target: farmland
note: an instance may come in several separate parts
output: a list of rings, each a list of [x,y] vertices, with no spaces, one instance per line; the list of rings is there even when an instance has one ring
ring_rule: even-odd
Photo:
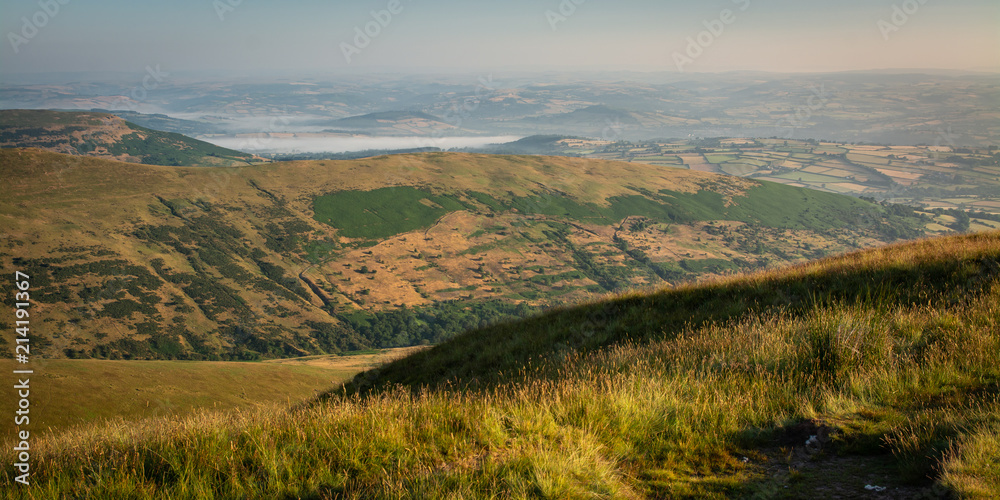
[[[1000,216],[1000,151],[996,147],[968,148],[947,145],[900,146],[874,145],[776,139],[707,139],[698,141],[598,142],[584,143],[564,139],[559,153],[726,174],[833,193],[867,197],[920,207],[928,214],[933,213],[941,225],[948,225],[955,211],[973,211]],[[973,216],[973,226],[980,231],[1000,227],[1000,218]]]

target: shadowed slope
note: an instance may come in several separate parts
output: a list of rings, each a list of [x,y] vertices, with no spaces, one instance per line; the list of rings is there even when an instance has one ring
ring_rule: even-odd
[[[358,376],[347,390],[358,390],[402,384],[416,388],[425,384],[501,382],[533,360],[558,359],[570,350],[587,351],[628,341],[646,342],[670,339],[689,329],[717,323],[724,323],[776,312],[798,315],[831,304],[856,302],[871,305],[947,307],[988,292],[1000,274],[1000,232],[935,239],[858,252],[789,268],[721,280],[701,285],[690,285],[645,295],[631,294],[585,305],[558,310],[530,319],[469,332],[441,345]]]
[[[17,489],[10,471],[0,477],[0,497],[59,498],[63,497],[366,498],[779,498],[866,497],[876,485],[890,498],[966,496],[992,498],[1000,494],[1000,478],[995,471],[1000,437],[1000,373],[995,354],[1000,348],[1000,233],[938,239],[854,254],[802,266],[645,295],[631,295],[474,332],[361,377],[354,386],[368,395],[334,396],[292,409],[276,408],[241,414],[208,413],[184,420],[156,420],[91,428],[31,443],[37,466],[31,489]],[[2,448],[0,458],[13,464],[11,447]],[[410,387],[380,390],[398,382]]]

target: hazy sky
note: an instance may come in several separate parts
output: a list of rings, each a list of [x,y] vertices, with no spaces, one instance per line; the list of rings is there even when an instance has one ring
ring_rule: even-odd
[[[891,68],[929,68],[1000,71],[1000,0],[722,0],[704,1],[650,0],[292,0],[281,1],[243,0],[9,0],[0,5],[0,29],[5,39],[0,55],[0,73],[76,71],[138,72],[157,64],[165,71],[208,70],[234,71],[342,72],[377,68],[502,70],[507,69],[628,69],[648,71],[830,71]]]

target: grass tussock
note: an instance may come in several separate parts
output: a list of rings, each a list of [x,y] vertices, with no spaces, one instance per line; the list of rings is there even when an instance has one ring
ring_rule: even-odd
[[[627,296],[475,332],[368,373],[309,405],[230,413],[205,413],[184,419],[126,422],[78,430],[34,443],[33,487],[16,488],[8,468],[0,478],[3,498],[181,498],[514,498],[771,497],[816,495],[818,484],[836,483],[844,494],[865,494],[863,477],[829,472],[830,467],[856,467],[863,473],[881,466],[896,492],[986,498],[999,496],[1000,390],[1000,233],[935,240],[860,253],[805,266],[639,296]],[[826,438],[820,451],[810,450],[803,442],[816,433]]]

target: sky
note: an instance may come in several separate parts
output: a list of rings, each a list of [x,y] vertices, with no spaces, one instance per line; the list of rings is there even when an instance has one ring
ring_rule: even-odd
[[[99,72],[137,73],[158,65],[162,71],[266,72],[287,74],[344,73],[390,69],[395,71],[506,70],[611,70],[713,72],[744,70],[778,72],[819,72],[900,68],[945,69],[1000,72],[1000,3],[996,0],[701,0],[282,0],[32,0],[0,4],[0,32],[5,36],[0,53],[0,73]]]

